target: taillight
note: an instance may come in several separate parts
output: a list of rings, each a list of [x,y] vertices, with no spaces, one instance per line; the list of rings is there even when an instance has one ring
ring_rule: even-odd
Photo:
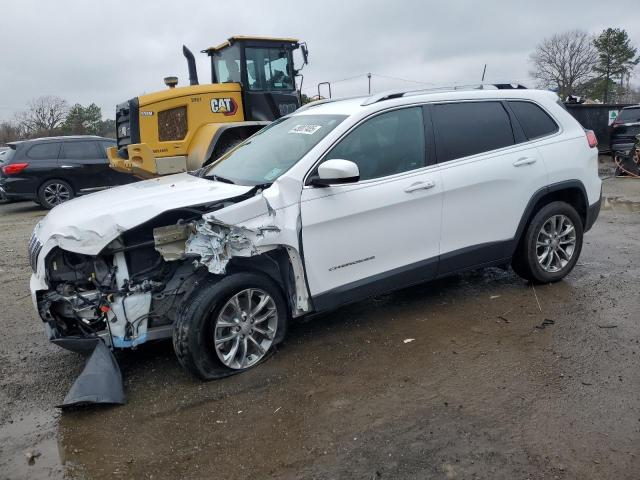
[[[17,174],[21,172],[29,166],[29,164],[27,163],[16,163],[14,164],[10,164],[2,167],[2,170],[5,175],[10,175]]]
[[[14,174],[19,173],[23,170],[29,166],[29,164],[25,162],[26,163],[12,163],[3,167],[2,168],[2,172],[6,175],[16,175]]]
[[[586,130],[586,135],[588,142],[590,148],[596,148],[598,144],[597,138],[595,134],[592,130]]]

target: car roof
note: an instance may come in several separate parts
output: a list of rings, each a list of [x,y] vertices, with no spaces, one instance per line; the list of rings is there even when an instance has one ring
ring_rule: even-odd
[[[623,107],[622,110],[632,109],[636,109],[640,108],[640,104],[636,105],[634,105]]]
[[[542,101],[552,99],[556,101],[558,97],[555,93],[547,90],[527,89],[519,86],[515,88],[470,88],[448,87],[418,90],[401,90],[384,92],[368,96],[352,97],[351,98],[322,100],[305,105],[296,111],[293,115],[330,114],[352,115],[360,111],[369,110],[374,111],[394,106],[424,102],[435,102],[440,101],[486,99],[525,99]]]
[[[115,142],[115,140],[110,138],[93,135],[71,135],[67,136],[61,136],[43,137],[32,139],[20,140],[12,142],[8,142],[7,145],[15,145],[31,143],[49,142],[58,141],[66,141],[89,140],[99,140],[110,141]]]

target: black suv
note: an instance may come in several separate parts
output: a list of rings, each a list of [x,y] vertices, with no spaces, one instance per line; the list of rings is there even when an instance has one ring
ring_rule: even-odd
[[[612,152],[625,152],[630,150],[633,146],[636,140],[636,136],[640,134],[640,104],[635,106],[625,107],[620,110],[617,117],[610,127],[610,147]]]
[[[133,182],[138,179],[131,175],[118,172],[110,168],[105,149],[115,145],[115,140],[96,136],[63,136],[21,141],[9,143],[10,150],[3,153],[0,165],[0,196],[9,199],[27,199],[32,200],[49,209],[76,196],[85,194],[115,186]]]

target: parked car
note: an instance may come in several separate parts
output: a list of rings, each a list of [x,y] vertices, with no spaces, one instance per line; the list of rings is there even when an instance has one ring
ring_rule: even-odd
[[[14,142],[9,143],[10,150],[5,153],[5,161],[0,168],[0,193],[8,199],[27,199],[35,201],[45,208],[50,209],[59,204],[78,196],[119,185],[130,183],[137,180],[135,177],[110,169],[105,149],[114,145],[116,140],[94,136],[62,136]]]
[[[1,170],[2,166],[8,158],[7,154],[10,149],[7,147],[0,147],[0,168]],[[9,201],[4,194],[4,193],[1,188],[0,191],[0,203],[5,203],[9,202]]]
[[[219,378],[258,365],[284,338],[289,320],[468,269],[510,265],[526,280],[543,283],[559,281],[571,272],[579,258],[585,232],[590,229],[599,213],[601,193],[595,134],[586,130],[558,103],[555,94],[545,91],[506,88],[458,89],[418,92],[397,92],[312,104],[276,121],[200,171],[163,177],[115,188],[57,207],[36,226],[29,248],[32,268],[31,292],[52,342],[77,351],[97,338],[116,348],[131,348],[153,339],[171,337],[179,363],[203,379]]]
[[[619,112],[618,115],[610,127],[610,148],[612,152],[620,152],[625,153],[631,150],[636,140],[636,136],[640,134],[640,105],[636,105],[622,108]]]

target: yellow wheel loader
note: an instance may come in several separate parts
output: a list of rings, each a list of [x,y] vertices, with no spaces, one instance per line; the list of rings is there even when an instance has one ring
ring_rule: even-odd
[[[300,70],[294,68],[293,51],[301,49],[303,64],[307,64],[308,52],[306,44],[291,38],[277,38],[233,36],[221,45],[203,50],[211,59],[211,83],[199,85],[194,55],[183,45],[183,53],[187,60],[190,86],[177,87],[177,77],[165,77],[166,90],[140,96],[118,105],[116,111],[116,128],[117,146],[109,148],[107,152],[111,167],[118,171],[131,173],[142,178],[147,178],[193,170],[209,163],[274,120],[291,113],[301,106],[295,79]]]

